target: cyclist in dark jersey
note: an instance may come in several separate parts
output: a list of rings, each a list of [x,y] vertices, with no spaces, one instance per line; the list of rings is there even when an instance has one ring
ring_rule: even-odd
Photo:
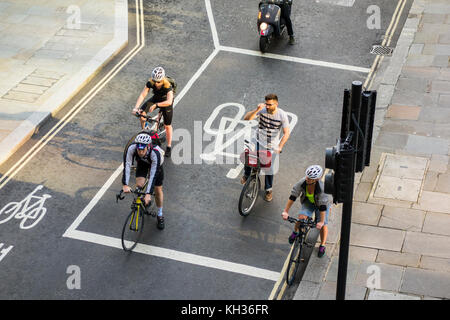
[[[145,205],[148,205],[151,200],[151,194],[155,191],[156,205],[158,211],[157,216],[157,227],[160,229],[164,229],[163,204],[163,192],[162,188],[164,176],[163,166],[162,165],[164,160],[163,156],[164,152],[160,147],[152,144],[152,139],[148,133],[142,133],[136,136],[134,143],[130,144],[126,151],[124,159],[124,166],[122,178],[123,192],[127,193],[131,191],[130,185],[131,167],[134,160],[137,160],[136,175],[136,185],[141,188],[145,185],[146,177],[148,177],[148,183],[145,192],[146,194],[144,199]]]
[[[173,105],[174,97],[172,85],[165,76],[165,70],[161,67],[157,67],[152,72],[152,76],[147,82],[145,87],[141,93],[132,112],[134,114],[140,113],[145,116],[148,113],[153,112],[155,108],[160,108],[162,112],[163,116],[167,140],[166,157],[170,157],[171,151],[172,137],[173,127],[172,129]],[[153,92],[153,96],[143,104],[142,103],[150,90],[151,88]],[[146,119],[140,118],[142,130],[144,128]]]

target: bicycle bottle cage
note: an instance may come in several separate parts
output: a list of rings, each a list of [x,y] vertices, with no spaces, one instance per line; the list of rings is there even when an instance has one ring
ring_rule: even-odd
[[[245,149],[245,150],[240,156],[240,161],[246,165],[244,166],[253,167],[257,167],[258,165],[258,155],[256,151],[249,151],[249,149]],[[268,150],[259,150],[259,160],[261,168],[269,168],[271,167],[272,155],[270,151]]]

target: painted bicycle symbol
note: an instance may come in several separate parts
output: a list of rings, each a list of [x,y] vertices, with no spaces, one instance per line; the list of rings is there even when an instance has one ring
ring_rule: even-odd
[[[38,224],[42,219],[46,213],[47,209],[43,207],[46,199],[51,198],[51,195],[45,193],[42,197],[33,195],[44,187],[43,185],[39,185],[25,198],[19,202],[11,202],[4,206],[0,211],[0,224],[6,223],[13,218],[20,220],[22,220],[20,224],[20,229],[28,229],[32,228]],[[37,200],[35,203],[30,205],[31,200]]]
[[[256,120],[248,121],[242,120],[245,113],[246,109],[242,104],[236,103],[225,103],[215,108],[208,119],[205,123],[204,128],[205,133],[216,137],[212,151],[200,154],[200,156],[203,160],[210,161],[215,161],[218,156],[234,160],[235,161],[240,158],[240,152],[242,152],[244,143],[244,139],[249,139],[252,132],[252,128],[257,126],[258,122]],[[224,116],[220,118],[218,129],[213,129],[212,126],[216,119],[219,119],[219,115],[222,110],[228,111],[225,109],[237,109],[237,112],[234,118]],[[243,163],[239,163],[237,167],[230,169],[226,176],[231,179],[237,178],[244,167]],[[289,127],[291,132],[292,132],[298,120],[297,115],[286,111],[289,119]],[[236,141],[238,143],[237,154],[234,148]],[[238,125],[242,127],[237,129]]]

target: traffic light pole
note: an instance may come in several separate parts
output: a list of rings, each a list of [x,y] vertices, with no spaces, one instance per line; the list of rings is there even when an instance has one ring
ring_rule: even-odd
[[[352,81],[352,90],[350,99],[349,134],[345,142],[342,146],[341,153],[345,159],[344,162],[352,168],[347,171],[349,175],[345,177],[347,187],[342,204],[343,202],[339,258],[338,263],[338,272],[336,294],[336,300],[345,300],[346,283],[351,227],[352,208],[355,170],[356,162],[356,156],[357,148],[359,144],[358,140],[361,141],[361,137],[359,137],[358,126],[360,119],[362,84],[360,81]],[[344,112],[349,112],[345,110],[345,102],[346,96],[344,93]]]
[[[370,153],[376,101],[376,91],[362,91],[362,82],[353,80],[351,92],[347,88],[344,92],[343,107],[340,138],[337,142],[336,146],[330,148],[326,148],[325,157],[325,167],[334,171],[328,173],[325,177],[324,189],[325,193],[332,195],[334,204],[343,203],[338,272],[336,294],[336,300],[345,300],[347,269],[349,252],[351,228],[352,208],[354,188],[354,182],[355,172],[362,172],[365,166],[370,166]]]
[[[355,166],[355,149],[351,146],[349,146],[349,150],[347,150],[349,157],[349,164],[352,168],[351,170],[351,174],[348,178],[349,185],[347,197],[343,203],[342,216],[341,230],[340,245],[337,282],[336,296],[336,300],[345,300],[346,283],[348,260],[350,241],[351,224],[352,210],[352,204],[354,184]]]

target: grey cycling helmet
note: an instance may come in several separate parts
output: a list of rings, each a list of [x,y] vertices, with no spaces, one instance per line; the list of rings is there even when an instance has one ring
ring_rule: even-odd
[[[152,75],[152,80],[156,81],[160,81],[164,79],[165,77],[165,71],[162,67],[158,67],[154,69],[153,68]]]
[[[323,171],[322,167],[318,165],[312,165],[308,167],[305,172],[306,177],[310,179],[319,179],[322,177]]]
[[[137,148],[141,150],[144,149],[145,149],[146,146],[152,143],[152,139],[150,135],[145,133],[140,133],[142,134],[138,134],[135,139],[135,143],[137,143]]]

